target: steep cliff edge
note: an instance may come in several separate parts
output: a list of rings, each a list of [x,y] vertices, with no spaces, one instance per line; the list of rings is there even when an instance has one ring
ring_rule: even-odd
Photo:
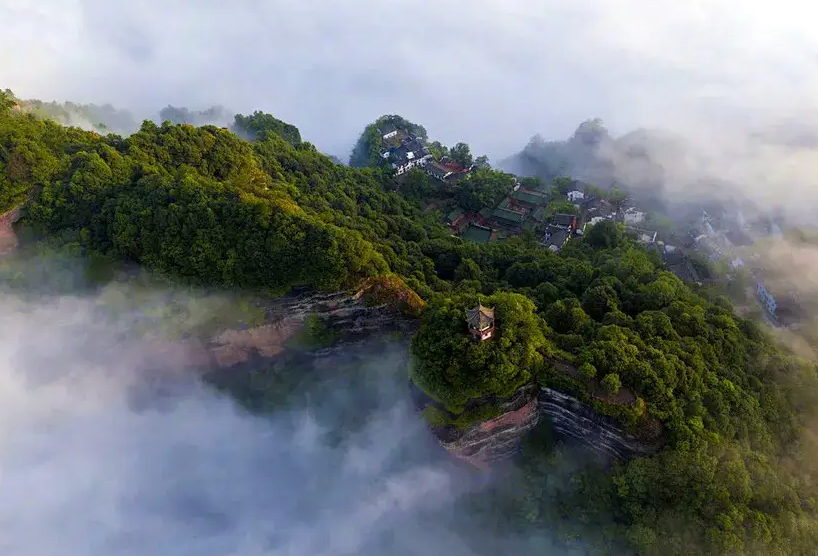
[[[17,248],[18,240],[13,225],[20,217],[20,212],[18,208],[12,210],[0,215],[0,256],[10,254]]]
[[[579,444],[599,454],[621,460],[656,453],[661,446],[661,438],[659,434],[646,435],[640,439],[628,432],[615,419],[598,413],[575,398],[550,388],[541,388],[538,397],[538,409],[544,421],[548,421],[559,437]]]
[[[508,399],[495,402],[500,408],[501,415],[473,425],[461,431],[452,425],[433,430],[442,446],[455,456],[479,467],[485,467],[494,462],[510,458],[518,451],[523,437],[538,425],[540,413],[536,386],[530,385],[521,389]]]
[[[208,347],[216,366],[220,368],[227,368],[249,360],[254,356],[271,357],[282,354],[287,348],[305,351],[317,356],[341,349],[347,344],[360,342],[374,334],[409,333],[415,325],[410,319],[404,318],[400,311],[393,308],[386,302],[376,305],[369,304],[365,291],[356,292],[342,292],[329,294],[308,292],[286,296],[272,301],[267,308],[264,325],[243,330],[227,330],[212,338]]]
[[[596,412],[592,408],[573,397],[550,388],[541,387],[533,383],[522,388],[508,399],[491,401],[492,408],[499,408],[498,415],[470,426],[462,430],[453,425],[432,428],[440,444],[453,455],[479,468],[488,468],[492,463],[511,458],[519,451],[522,439],[537,426],[551,427],[556,436],[566,442],[581,446],[602,457],[623,460],[654,454],[661,448],[661,435],[654,432],[638,438],[614,419]],[[429,401],[414,387],[415,404],[422,408]]]

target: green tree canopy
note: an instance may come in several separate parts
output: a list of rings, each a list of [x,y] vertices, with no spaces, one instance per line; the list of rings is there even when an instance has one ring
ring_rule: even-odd
[[[458,142],[449,150],[449,157],[455,162],[464,168],[468,168],[473,164],[474,160],[468,144],[462,142]]]
[[[463,412],[468,402],[491,396],[506,397],[531,380],[532,374],[542,363],[542,353],[549,348],[544,335],[545,325],[536,314],[533,302],[519,294],[500,292],[479,301],[485,306],[494,308],[495,332],[491,339],[480,342],[474,340],[469,333],[466,318],[466,310],[478,305],[478,296],[455,296],[443,298],[429,307],[424,315],[422,327],[412,342],[412,380],[434,399],[444,404],[447,410],[456,414]]]
[[[260,111],[256,111],[252,114],[247,116],[239,114],[234,116],[233,131],[237,134],[250,140],[264,140],[268,133],[272,133],[277,135],[293,146],[298,146],[302,141],[300,133],[297,127],[282,121],[269,114]]]

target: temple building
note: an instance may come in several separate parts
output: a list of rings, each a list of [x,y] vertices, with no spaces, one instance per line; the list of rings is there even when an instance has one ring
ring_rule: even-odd
[[[470,334],[478,341],[483,341],[492,337],[494,332],[494,309],[485,307],[480,304],[475,308],[466,311],[466,317],[469,327]]]

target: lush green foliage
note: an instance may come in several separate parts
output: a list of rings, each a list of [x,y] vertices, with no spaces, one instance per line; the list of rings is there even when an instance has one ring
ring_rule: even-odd
[[[515,179],[512,175],[490,169],[486,167],[481,167],[476,169],[464,180],[459,183],[456,195],[456,199],[459,206],[467,210],[478,211],[487,207],[495,207],[512,189],[515,183]]]
[[[350,158],[350,166],[357,168],[388,168],[390,164],[380,156],[382,137],[379,127],[386,125],[392,125],[398,129],[414,135],[423,141],[427,141],[427,133],[425,127],[413,123],[397,115],[384,115],[371,124],[367,125],[355,145]]]
[[[269,132],[277,135],[293,146],[298,146],[302,141],[300,133],[297,127],[282,121],[269,114],[257,111],[250,115],[246,116],[239,114],[235,116],[233,127],[233,131],[239,135],[250,140],[264,140]]]
[[[136,262],[194,282],[282,291],[299,284],[332,290],[391,272],[430,304],[412,348],[419,358],[413,372],[416,382],[451,411],[443,416],[463,424],[474,417],[471,399],[506,395],[535,376],[590,389],[598,380],[613,389],[614,375],[644,403],[645,417],[663,423],[668,443],[660,454],[605,469],[576,469],[569,487],[557,492],[545,488],[558,453],[528,449],[519,489],[505,492],[510,507],[523,509],[520,519],[550,526],[556,523],[607,546],[629,548],[643,555],[810,554],[818,542],[818,491],[813,439],[807,432],[818,404],[815,366],[785,352],[751,322],[735,316],[727,304],[711,302],[665,271],[658,257],[631,243],[615,225],[599,224],[555,254],[525,236],[483,245],[453,239],[434,212],[423,212],[401,195],[402,190],[386,171],[340,167],[303,141],[294,146],[275,131],[250,144],[219,128],[147,123],[127,139],[67,128],[18,113],[4,95],[0,99],[0,201],[5,210],[30,197],[24,221],[85,251]],[[497,312],[497,338],[476,345],[467,334],[464,313],[479,297]],[[550,367],[546,355],[561,360],[576,376]],[[406,304],[418,308],[417,300],[406,292]],[[369,142],[358,154],[368,160]],[[386,291],[399,282],[389,278]]]
[[[196,125],[215,124],[220,122],[224,122],[228,118],[226,110],[220,106],[213,106],[205,110],[200,110],[194,111],[184,107],[177,107],[169,105],[159,111],[160,122],[168,121],[174,124],[187,124]]]
[[[427,311],[423,325],[413,340],[412,349],[415,359],[412,374],[413,381],[453,413],[462,413],[468,401],[492,396],[507,397],[532,378],[532,370],[542,364],[542,352],[547,350],[542,321],[536,314],[533,302],[524,296],[511,293],[497,293],[481,301],[485,306],[494,307],[497,333],[491,341],[475,342],[469,334],[464,309],[476,306],[478,299],[474,296],[459,296],[445,299]]]
[[[30,191],[39,186],[49,183],[58,176],[62,175],[70,166],[72,154],[87,145],[100,140],[96,134],[75,128],[66,128],[53,122],[39,119],[32,114],[16,114],[11,111],[12,101],[7,100],[14,97],[4,95],[0,101],[0,211],[4,212],[20,203]]]

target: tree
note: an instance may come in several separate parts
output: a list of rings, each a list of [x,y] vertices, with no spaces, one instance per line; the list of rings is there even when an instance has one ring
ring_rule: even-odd
[[[624,235],[617,223],[610,219],[606,219],[591,226],[585,235],[585,240],[588,244],[597,249],[610,249],[620,246],[624,241]]]
[[[437,183],[420,168],[412,168],[406,174],[404,179],[400,184],[400,191],[404,196],[418,200],[423,200],[436,191],[438,187]]]
[[[617,187],[613,187],[608,191],[607,191],[605,196],[607,200],[614,204],[618,206],[620,204],[627,198],[627,194],[623,191]]]
[[[453,296],[431,304],[424,314],[423,323],[417,335],[413,338],[411,349],[413,357],[411,376],[414,383],[454,414],[462,413],[467,402],[491,395],[507,397],[531,380],[532,373],[542,362],[542,351],[547,351],[547,342],[543,334],[543,322],[536,314],[534,305],[526,296],[502,292],[480,300],[483,306],[494,308],[495,332],[491,339],[480,342],[474,341],[468,332],[465,311],[478,304],[477,296]]]
[[[474,165],[478,167],[490,167],[489,160],[487,156],[486,155],[482,155],[477,157],[474,161]]]
[[[606,393],[611,396],[616,395],[622,387],[620,379],[618,374],[614,373],[609,373],[604,376],[601,382],[601,384]]]
[[[566,196],[573,186],[573,180],[569,177],[563,176],[552,179],[552,185],[558,194],[562,196]]]
[[[583,145],[594,146],[598,145],[610,137],[603,121],[599,118],[595,118],[583,121],[575,131],[570,141],[578,143]]]
[[[467,210],[478,211],[486,207],[494,207],[511,191],[514,185],[514,177],[503,172],[496,171],[486,167],[479,167],[464,180],[460,181],[456,197],[459,206]]]
[[[428,148],[435,160],[439,160],[445,157],[449,156],[449,148],[438,141],[434,141],[428,145]]]
[[[597,374],[597,370],[590,362],[585,362],[578,368],[578,372],[587,380],[589,381],[595,378]]]
[[[589,318],[582,308],[579,301],[575,298],[556,301],[546,309],[545,318],[549,325],[558,332],[562,334],[583,332],[589,323]]]
[[[465,168],[469,168],[473,163],[473,158],[468,144],[462,142],[458,142],[450,149],[449,156],[456,163]]]
[[[464,258],[455,270],[454,277],[454,281],[473,280],[477,280],[479,281],[482,275],[480,268],[475,261],[469,258]]]
[[[213,124],[227,119],[227,114],[224,108],[220,106],[214,106],[206,110],[200,111],[192,111],[185,107],[176,107],[169,105],[162,109],[159,114],[161,121],[169,121],[175,124],[185,124],[198,125]]]
[[[0,113],[10,109],[16,104],[16,100],[11,90],[7,89],[0,92]]]
[[[604,285],[600,285],[586,290],[582,298],[582,306],[585,312],[592,318],[597,321],[601,321],[607,312],[616,310],[618,305],[616,292],[610,286]]]
[[[577,215],[579,214],[579,210],[575,204],[568,200],[557,200],[548,204],[545,211],[545,216],[549,218],[557,214],[568,214]]]
[[[289,124],[278,119],[269,114],[260,111],[256,111],[252,114],[247,116],[240,114],[235,115],[232,130],[239,135],[250,140],[264,140],[268,133],[272,133],[277,135],[293,146],[298,146],[302,141],[300,132],[296,126]]]

